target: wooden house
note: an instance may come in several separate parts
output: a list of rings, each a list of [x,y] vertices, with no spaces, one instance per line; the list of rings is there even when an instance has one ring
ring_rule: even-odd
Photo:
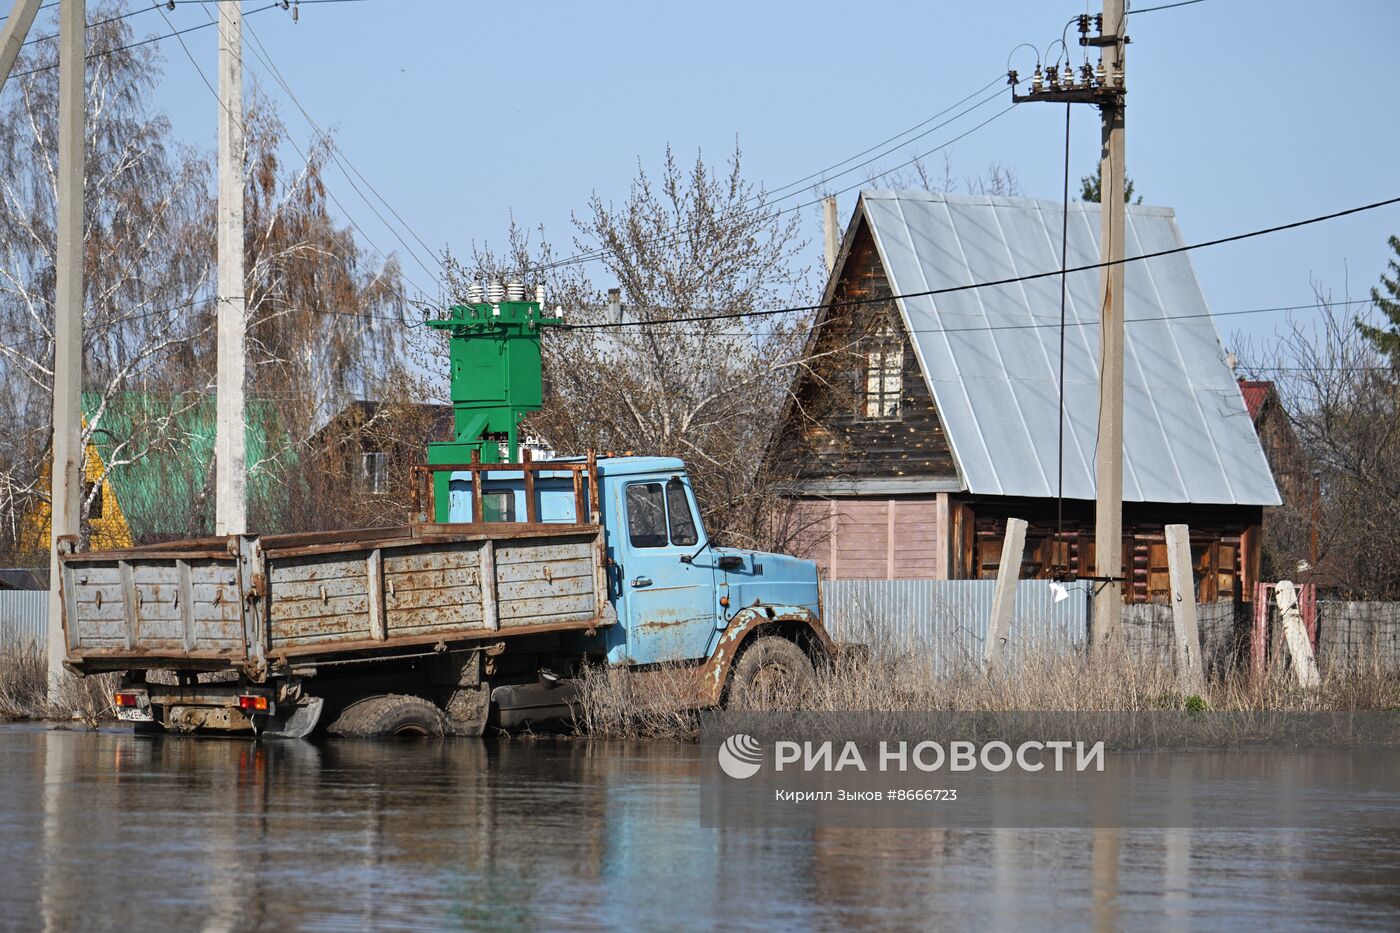
[[[1093,574],[1094,470],[1097,412],[1099,271],[1068,274],[1061,358],[1061,284],[1058,274],[1063,216],[1060,203],[1013,198],[867,190],[857,202],[807,345],[811,368],[798,377],[768,455],[786,467],[798,548],[819,563],[827,578],[979,578],[995,576],[1007,517],[1029,521],[1023,578],[1070,578]],[[1160,600],[1168,591],[1164,524],[1190,524],[1200,599],[1249,598],[1258,575],[1261,511],[1280,497],[1186,253],[1131,263],[1126,268],[1124,535],[1125,599]],[[1171,210],[1131,205],[1127,214],[1128,255],[1156,252],[1183,244]],[[1098,262],[1098,204],[1070,205],[1067,267]]]

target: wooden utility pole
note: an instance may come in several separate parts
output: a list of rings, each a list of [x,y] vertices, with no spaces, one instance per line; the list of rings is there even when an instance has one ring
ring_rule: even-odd
[[[220,32],[218,165],[219,175],[217,250],[217,329],[216,534],[243,534],[246,530],[245,402],[244,398],[246,306],[244,276],[244,206],[243,163],[244,149],[241,50],[241,11],[239,3],[218,3]]]
[[[40,6],[41,0],[15,0],[13,8],[0,31],[0,90],[4,87],[16,59],[23,45]]]
[[[1020,80],[1015,70],[1008,75],[1014,102],[1042,101],[1096,104],[1100,108],[1102,124],[1100,191],[1101,241],[1100,403],[1095,468],[1096,502],[1094,579],[1100,584],[1094,600],[1092,643],[1097,651],[1121,646],[1123,578],[1122,527],[1124,352],[1124,279],[1125,233],[1124,100],[1126,93],[1124,63],[1126,46],[1124,0],[1104,0],[1097,36],[1089,36],[1091,16],[1078,16],[1079,45],[1100,48],[1100,59],[1096,69],[1085,62],[1077,72],[1066,48],[1062,72],[1058,62],[1043,69],[1038,61],[1029,94],[1021,95],[1016,90]]]
[[[59,112],[56,234],[57,238],[54,319],[53,422],[50,504],[50,575],[47,649],[49,702],[58,702],[62,678],[62,663],[67,653],[62,624],[58,543],[61,537],[79,534],[83,450],[81,404],[82,376],[82,336],[84,301],[84,233],[83,229],[85,108],[85,0],[62,0],[59,16]]]
[[[1107,265],[1101,270],[1100,403],[1096,454],[1095,573],[1102,584],[1094,601],[1093,643],[1100,651],[1122,644],[1122,517],[1124,359],[1124,267],[1125,241],[1124,100],[1117,94],[1101,103],[1102,140],[1100,181],[1101,257]],[[1124,0],[1104,0],[1102,34],[1107,41],[1101,49],[1106,74],[1119,76],[1118,87],[1124,87]]]

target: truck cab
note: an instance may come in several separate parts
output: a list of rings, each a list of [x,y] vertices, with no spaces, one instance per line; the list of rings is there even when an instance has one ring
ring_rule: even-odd
[[[772,617],[820,619],[818,574],[815,563],[785,555],[718,546],[709,539],[684,462],[677,458],[641,456],[597,457],[593,470],[585,474],[583,500],[592,499],[591,483],[597,482],[596,518],[604,531],[608,592],[618,623],[601,630],[588,648],[602,654],[608,664],[631,667],[700,661],[715,655],[732,621],[744,621],[743,609],[773,609]],[[474,522],[475,484],[480,483],[483,522],[529,522],[532,515],[541,523],[571,524],[579,520],[567,473],[547,469],[545,464],[482,465],[451,472],[448,504],[438,513],[450,524]],[[825,633],[802,638],[804,647],[820,652]],[[555,463],[580,463],[582,457]]]

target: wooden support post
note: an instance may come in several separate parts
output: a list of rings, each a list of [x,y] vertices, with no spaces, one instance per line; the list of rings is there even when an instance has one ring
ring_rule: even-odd
[[[366,561],[366,574],[369,632],[371,638],[381,642],[387,640],[387,631],[385,609],[382,549],[374,548]]]
[[[188,652],[196,648],[196,634],[194,614],[194,596],[191,567],[187,560],[177,560],[178,588],[176,595],[181,620],[184,649]]]
[[[1267,624],[1269,612],[1269,602],[1270,585],[1263,582],[1259,582],[1255,584],[1251,633],[1250,658],[1253,676],[1257,678],[1265,675],[1268,644],[1267,635]]]
[[[484,521],[483,491],[483,483],[486,473],[480,459],[480,453],[474,449],[471,454],[472,498],[472,506],[471,521],[479,523]]]
[[[886,507],[886,579],[892,580],[896,578],[895,572],[896,550],[895,536],[896,532],[896,519],[895,514],[896,500],[892,498],[887,500]]]
[[[481,593],[484,625],[487,629],[496,630],[500,628],[496,587],[496,567],[493,541],[486,540],[479,551],[479,581]]]
[[[949,494],[945,492],[936,493],[935,512],[935,568],[934,579],[947,580],[954,578],[951,556],[956,547],[953,537],[954,531],[952,527]]]
[[[522,451],[523,478],[525,502],[526,522],[532,525],[538,523],[538,511],[536,502],[535,479],[535,471],[530,468],[531,460],[531,451],[527,448]]]
[[[1009,517],[1000,560],[988,629],[984,647],[984,663],[989,670],[999,668],[1002,662],[1004,644],[1008,637],[1014,606],[1016,585],[1018,581],[1020,565],[1023,558],[1027,521]]]
[[[1301,686],[1305,688],[1314,688],[1320,685],[1320,678],[1311,644],[1300,614],[1298,596],[1295,586],[1291,581],[1279,581],[1275,587],[1275,600],[1280,611],[1286,643]]]
[[[140,613],[137,592],[134,580],[133,569],[129,561],[118,561],[119,573],[125,607],[125,636],[126,648],[130,650],[135,648],[139,638]]]
[[[1176,671],[1178,687],[1184,694],[1202,695],[1205,688],[1200,652],[1199,631],[1196,610],[1196,591],[1193,577],[1188,525],[1174,524],[1165,527],[1174,633]]]

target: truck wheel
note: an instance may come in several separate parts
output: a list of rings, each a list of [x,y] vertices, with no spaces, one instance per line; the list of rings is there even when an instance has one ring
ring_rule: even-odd
[[[811,661],[796,643],[778,636],[766,636],[758,639],[746,648],[735,663],[731,678],[726,706],[733,709],[761,709],[790,707],[809,695],[816,685],[815,672]]]
[[[380,695],[358,700],[345,708],[328,730],[331,734],[352,737],[389,736],[443,736],[448,730],[446,715],[432,703],[420,697],[408,695]]]

